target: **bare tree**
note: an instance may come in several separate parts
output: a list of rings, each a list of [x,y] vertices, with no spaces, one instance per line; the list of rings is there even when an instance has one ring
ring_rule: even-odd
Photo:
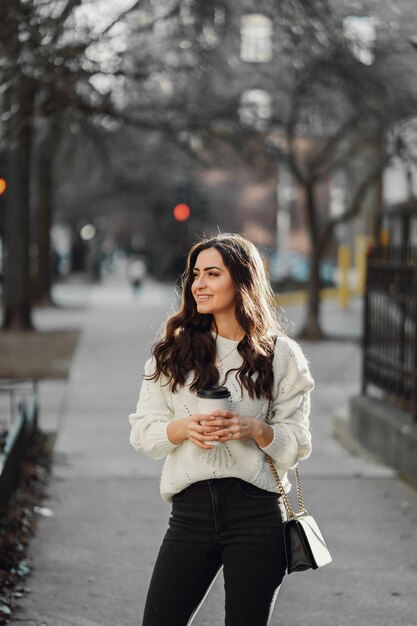
[[[396,64],[396,79],[389,80],[384,65],[388,63],[387,54],[374,65],[363,65],[353,57],[344,41],[336,38],[328,49],[304,65],[302,71],[298,72],[290,95],[287,117],[277,119],[278,127],[282,129],[281,141],[274,146],[278,159],[288,167],[297,185],[304,190],[304,207],[310,242],[310,276],[309,280],[307,313],[302,335],[307,338],[318,338],[323,336],[320,324],[320,263],[335,226],[348,221],[358,215],[370,190],[377,187],[388,162],[398,151],[398,142],[391,136],[399,130],[399,121],[409,119],[413,114],[417,101],[417,94],[405,94],[404,87],[409,79],[400,59]],[[338,216],[321,216],[317,202],[317,189],[319,185],[339,172],[345,172],[356,166],[362,173],[358,180],[354,181],[345,210]]]
[[[139,2],[132,2],[125,11],[111,14],[96,26],[84,27],[76,12],[83,9],[83,0],[64,0],[60,3],[28,2],[21,0],[9,0],[0,6],[0,51],[3,61],[0,67],[0,74],[4,87],[2,102],[2,149],[5,153],[8,182],[8,191],[5,197],[3,321],[3,328],[31,328],[32,287],[30,277],[29,248],[30,241],[31,181],[37,173],[38,209],[40,214],[38,275],[40,279],[38,295],[46,298],[50,283],[49,240],[52,183],[50,168],[52,156],[62,133],[59,122],[65,110],[77,118],[97,115],[122,116],[113,100],[110,88],[98,88],[94,81],[114,80],[121,74],[117,51],[112,48],[114,33],[129,13],[139,7]],[[38,117],[43,131],[39,148],[39,160],[34,174],[32,157]],[[152,126],[152,122],[146,119],[142,121],[145,127]],[[113,54],[109,62],[109,51]]]

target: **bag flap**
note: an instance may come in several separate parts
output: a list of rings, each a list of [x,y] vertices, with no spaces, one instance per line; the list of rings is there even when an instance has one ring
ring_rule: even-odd
[[[298,518],[298,522],[301,526],[305,534],[311,550],[318,567],[320,567],[331,562],[332,558],[322,535],[317,524],[312,516],[309,515]]]

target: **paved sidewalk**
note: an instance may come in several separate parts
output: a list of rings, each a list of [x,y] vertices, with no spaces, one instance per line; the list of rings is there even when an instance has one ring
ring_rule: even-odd
[[[49,405],[46,425],[43,412],[40,426],[58,429],[54,469],[45,506],[52,508],[55,516],[41,519],[29,553],[35,570],[27,583],[33,592],[23,600],[11,623],[16,626],[140,626],[141,611],[156,554],[167,525],[170,509],[159,497],[158,485],[162,462],[154,462],[134,452],[128,444],[129,428],[127,417],[135,405],[143,368],[154,334],[175,300],[172,287],[148,283],[135,299],[126,285],[110,282],[92,289],[87,310],[77,313],[82,324],[82,336],[73,364],[70,381],[61,399],[60,420],[53,423],[53,405]],[[358,343],[342,341],[303,344],[316,379],[311,420],[314,450],[311,458],[301,466],[306,503],[322,528],[334,558],[334,563],[316,572],[294,574],[283,581],[271,625],[300,626],[414,626],[416,612],[416,561],[417,495],[388,468],[348,453],[332,437],[332,409],[344,405],[359,388],[360,358]],[[361,308],[356,300],[347,312],[340,312],[334,302],[325,302],[325,326],[335,332],[359,336]],[[223,622],[223,583],[220,575],[194,622],[195,626],[220,626]],[[39,316],[43,324],[58,323],[59,312]],[[298,308],[286,311],[297,329],[301,318]],[[53,389],[45,387],[44,406],[53,395]]]

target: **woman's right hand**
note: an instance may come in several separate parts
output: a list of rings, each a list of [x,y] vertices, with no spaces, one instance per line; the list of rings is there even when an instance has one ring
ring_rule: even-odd
[[[209,422],[215,418],[214,416],[203,414],[195,414],[190,417],[171,421],[168,426],[167,432],[169,440],[174,444],[179,444],[188,439],[200,448],[208,450],[214,447],[212,445],[208,445],[203,442],[212,441],[219,441],[219,436],[209,434],[216,429],[215,427],[210,429]]]

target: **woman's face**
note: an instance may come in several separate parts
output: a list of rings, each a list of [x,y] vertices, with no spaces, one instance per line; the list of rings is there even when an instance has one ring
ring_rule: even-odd
[[[235,305],[236,289],[230,272],[224,263],[220,252],[214,248],[210,248],[200,252],[197,257],[193,271],[194,279],[191,288],[193,296],[197,304],[197,311],[202,314],[212,314],[215,316],[221,314],[234,314],[235,310]]]

